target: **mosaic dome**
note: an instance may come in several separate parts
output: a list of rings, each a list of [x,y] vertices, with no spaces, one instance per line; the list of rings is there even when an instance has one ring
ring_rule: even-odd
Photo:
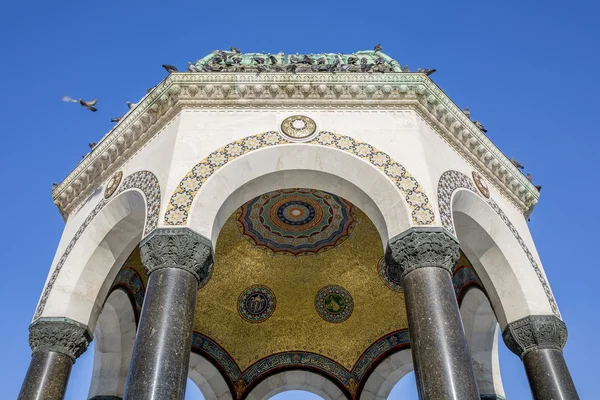
[[[349,235],[355,224],[352,204],[332,194],[318,190],[306,189],[287,189],[267,193],[248,202],[241,207],[238,221],[241,233],[256,245],[274,253],[285,253],[295,255],[315,254],[332,248],[343,242]]]

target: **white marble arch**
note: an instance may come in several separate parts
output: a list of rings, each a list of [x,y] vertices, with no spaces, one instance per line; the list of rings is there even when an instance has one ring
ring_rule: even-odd
[[[205,400],[232,400],[233,397],[229,388],[225,380],[217,368],[205,358],[191,351],[188,372],[188,378],[191,379],[201,392]]]
[[[463,298],[460,307],[460,311],[466,338],[471,355],[478,387],[480,394],[505,396],[501,378],[498,354],[498,324],[492,308],[486,296],[479,288],[471,286]]]
[[[413,363],[411,349],[404,349],[389,355],[380,362],[367,378],[360,395],[360,400],[387,400],[390,393],[396,384],[406,375],[413,370]]]
[[[387,239],[396,235],[411,227],[412,221],[410,211],[401,192],[387,176],[373,165],[347,152],[324,146],[304,144],[288,144],[283,146],[273,146],[248,153],[228,163],[219,169],[203,184],[195,198],[190,210],[189,227],[212,240],[214,245],[221,227],[229,216],[243,203],[269,191],[284,188],[310,188],[328,191],[344,198],[361,208],[374,223],[380,233],[383,244],[387,243]]]
[[[87,325],[90,332],[94,332],[96,321],[112,284],[118,272],[127,258],[141,239],[146,217],[146,201],[141,191],[137,189],[130,189],[118,195],[102,208],[85,229],[73,247],[60,272],[50,292],[41,317],[66,317]]]
[[[131,359],[136,332],[136,324],[133,306],[126,292],[118,288],[111,292],[97,321],[94,337],[94,360],[92,378],[88,398],[96,396],[112,396],[123,397],[129,367]]]
[[[454,228],[462,250],[471,262],[482,282],[491,302],[501,329],[505,328],[508,323],[530,315],[552,315],[553,312],[545,292],[535,271],[522,248],[511,231],[489,204],[476,194],[467,189],[459,188],[453,193],[451,206]]]
[[[270,376],[261,381],[247,396],[246,400],[267,400],[280,393],[295,390],[299,390],[309,392],[321,397],[326,400],[347,400],[346,396],[335,384],[325,377],[310,371],[302,370],[286,370]]]

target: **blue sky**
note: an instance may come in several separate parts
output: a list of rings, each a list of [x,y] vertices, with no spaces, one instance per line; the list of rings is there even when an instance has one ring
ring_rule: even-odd
[[[473,118],[484,122],[489,136],[507,155],[516,157],[543,187],[541,199],[529,224],[551,285],[570,332],[565,354],[581,398],[596,398],[600,356],[597,284],[600,280],[599,263],[594,257],[597,241],[598,212],[594,208],[600,194],[598,172],[598,147],[600,143],[597,120],[600,84],[595,68],[599,60],[598,3],[577,1],[429,2],[343,2],[306,0],[301,2],[156,2],[152,1],[52,2],[6,2],[0,14],[0,72],[3,94],[0,98],[3,150],[0,159],[1,204],[5,222],[0,234],[3,250],[0,300],[5,306],[0,341],[3,347],[0,365],[0,386],[5,398],[16,398],[30,358],[26,332],[64,225],[50,197],[51,182],[60,182],[88,150],[87,142],[98,141],[111,127],[110,118],[124,114],[127,100],[135,102],[166,75],[160,66],[165,62],[182,67],[216,49],[239,47],[242,51],[293,52],[354,52],[381,43],[385,53],[412,68],[425,67],[439,70],[432,78],[460,107],[470,106]],[[504,386],[509,399],[529,398],[529,390],[521,362],[501,344],[500,352]],[[75,364],[67,400],[86,398],[92,359],[90,351]],[[87,98],[99,97],[97,113],[93,114],[76,105],[60,102],[62,95]],[[278,400],[291,399],[292,394],[283,394]]]

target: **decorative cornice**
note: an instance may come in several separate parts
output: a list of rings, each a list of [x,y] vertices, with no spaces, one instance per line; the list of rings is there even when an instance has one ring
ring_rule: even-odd
[[[557,317],[552,315],[532,315],[508,324],[503,333],[503,338],[506,345],[512,352],[523,358],[526,353],[533,350],[542,349],[553,349],[562,350],[566,342],[568,334],[565,323]]]
[[[458,242],[441,228],[411,228],[403,233],[389,240],[385,255],[385,259],[387,264],[391,270],[395,270],[394,275],[400,277],[402,281],[407,274],[416,269],[427,267],[432,267],[443,268],[451,273],[459,258],[459,246]]]
[[[208,280],[212,274],[213,264],[212,244],[210,240],[188,228],[169,228],[171,229],[157,228],[140,243],[140,251],[142,262],[149,276],[155,270],[166,268],[178,268],[183,269],[193,274],[198,280],[199,287],[203,286]]]
[[[442,137],[485,177],[504,196],[524,214],[529,214],[539,198],[539,192],[527,179],[449,98],[446,94],[423,73],[389,73],[385,74],[353,73],[276,73],[262,74],[228,73],[175,73],[170,75],[139,102],[137,106],[124,117],[53,191],[53,199],[63,217],[67,218],[79,204],[115,172],[176,115],[184,108],[280,108],[413,109]]]
[[[72,320],[64,318],[41,318],[29,326],[29,343],[33,353],[48,351],[58,352],[69,356],[74,362],[86,349],[88,345],[92,340],[92,337],[88,331],[86,326]]]

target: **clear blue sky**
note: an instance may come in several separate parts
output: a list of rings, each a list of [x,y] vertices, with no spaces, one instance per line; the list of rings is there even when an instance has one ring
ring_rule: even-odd
[[[598,213],[594,208],[600,194],[598,173],[599,165],[598,92],[599,4],[589,1],[506,1],[502,2],[414,1],[252,1],[155,2],[151,1],[51,2],[35,0],[27,2],[5,2],[0,13],[0,72],[3,94],[0,98],[2,154],[0,158],[4,228],[0,232],[3,277],[0,295],[4,310],[2,318],[0,372],[1,398],[16,398],[30,358],[26,332],[64,225],[50,197],[51,182],[60,182],[88,150],[87,142],[98,141],[112,126],[108,119],[125,113],[127,100],[135,102],[166,75],[160,66],[165,62],[183,67],[213,50],[236,46],[244,51],[291,52],[354,52],[381,43],[386,53],[411,68],[426,67],[439,70],[432,77],[460,107],[470,106],[473,118],[484,122],[490,138],[508,155],[517,157],[543,187],[541,200],[533,215],[530,226],[550,282],[570,332],[565,354],[581,398],[596,398],[600,365],[598,302],[599,263],[594,254],[598,247]],[[530,398],[522,363],[501,344],[501,365],[507,397],[513,399]],[[85,399],[92,361],[89,352],[75,365],[67,400]],[[87,98],[99,97],[97,113],[93,114],[76,105],[60,102],[62,95]]]

